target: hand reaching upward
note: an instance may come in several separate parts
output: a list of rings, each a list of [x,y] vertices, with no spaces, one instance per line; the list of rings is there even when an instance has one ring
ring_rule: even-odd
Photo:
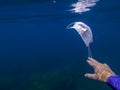
[[[115,74],[110,68],[107,64],[104,63],[104,64],[101,63],[92,58],[88,58],[88,60],[87,61],[89,65],[93,67],[94,71],[94,73],[92,74],[89,73],[85,74],[85,78],[86,77],[97,80],[104,82],[106,82],[107,78],[111,76],[115,75]]]

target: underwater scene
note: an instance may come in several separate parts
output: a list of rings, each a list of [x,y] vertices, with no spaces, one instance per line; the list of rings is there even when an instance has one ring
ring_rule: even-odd
[[[0,0],[0,90],[112,90],[106,83],[95,80],[89,79],[84,76],[85,73],[94,73],[93,69],[86,61],[89,56],[94,58],[102,63],[107,63],[118,76],[120,73],[120,62],[119,58],[120,54],[120,0]],[[85,34],[90,36],[89,37],[83,36],[81,30],[85,31],[88,30],[87,34]]]

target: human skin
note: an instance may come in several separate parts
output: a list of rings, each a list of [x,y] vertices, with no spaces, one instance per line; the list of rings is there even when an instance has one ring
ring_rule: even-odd
[[[108,77],[112,76],[116,75],[115,74],[107,64],[103,63],[103,64],[92,58],[88,58],[87,62],[92,68],[93,66],[94,72],[93,74],[89,73],[87,73],[86,72],[85,77],[92,79],[97,80],[104,82],[106,82],[108,78]]]

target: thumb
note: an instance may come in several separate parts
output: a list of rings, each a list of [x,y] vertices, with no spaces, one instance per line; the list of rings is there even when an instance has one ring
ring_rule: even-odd
[[[88,73],[84,75],[86,77],[92,79],[96,79],[96,74],[92,74]]]

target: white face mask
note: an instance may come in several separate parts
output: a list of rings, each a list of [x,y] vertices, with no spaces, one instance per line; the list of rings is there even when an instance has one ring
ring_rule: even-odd
[[[91,30],[90,27],[85,24],[86,23],[80,22],[75,22],[70,24],[67,26],[67,29],[75,29],[81,37],[85,44],[88,48],[88,57],[92,57],[92,55],[91,50],[89,45],[91,45],[89,44],[93,42],[93,35]]]
[[[89,45],[92,41],[93,43],[93,37],[92,32],[89,26],[88,27],[85,23],[81,22],[76,22],[69,24],[67,27],[67,29],[75,29],[81,37],[87,47],[89,47]]]

